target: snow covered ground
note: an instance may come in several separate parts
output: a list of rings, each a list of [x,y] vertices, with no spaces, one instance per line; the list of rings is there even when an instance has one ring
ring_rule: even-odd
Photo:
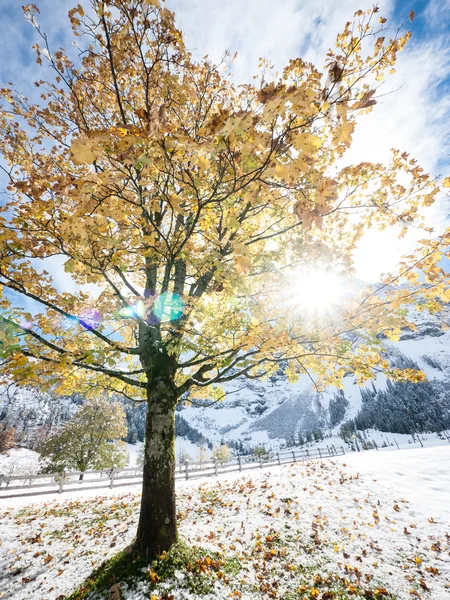
[[[425,448],[417,448],[409,450],[388,450],[381,452],[352,453],[343,457],[337,457],[336,462],[345,463],[361,472],[365,478],[371,478],[383,489],[394,495],[402,494],[409,502],[413,506],[430,516],[437,515],[445,522],[450,523],[450,505],[449,501],[450,483],[450,445]]]
[[[128,454],[128,466],[133,466],[133,467],[138,465],[139,459],[141,452],[142,446],[142,442],[138,442],[134,444],[126,443]]]
[[[8,452],[0,454],[0,474],[9,475],[33,474],[39,472],[40,466],[40,455],[35,451],[24,448],[11,448]]]
[[[358,431],[359,437],[350,443],[346,442],[336,433],[319,441],[309,443],[299,447],[299,449],[315,449],[318,447],[334,446],[339,448],[343,447],[347,453],[356,452],[358,446],[360,451],[365,453],[366,449],[371,447],[366,444],[376,444],[378,450],[383,452],[393,449],[407,449],[442,446],[450,445],[450,432],[446,431],[447,439],[444,434],[430,433],[423,433],[411,435],[387,432],[383,432],[373,429]]]
[[[450,489],[450,445],[440,447],[394,451],[355,453],[334,460],[285,466],[248,472],[244,477],[237,472],[206,481],[177,481],[180,533],[187,541],[222,553],[224,560],[237,559],[239,573],[233,577],[218,578],[208,599],[234,597],[247,599],[278,598],[331,598],[333,589],[345,589],[352,599],[366,598],[377,590],[395,595],[398,600],[421,598],[429,600],[448,600],[450,596],[450,510],[448,504]],[[49,501],[41,497],[24,506],[21,498],[0,501],[0,598],[19,600],[54,600],[69,593],[87,577],[93,569],[133,540],[138,513],[139,492],[119,493],[115,490],[105,490],[101,495],[85,492],[74,493],[63,499]],[[182,588],[184,578],[180,578],[150,590],[148,581],[134,590],[121,587],[121,600],[140,600],[169,593],[177,600],[198,597]]]

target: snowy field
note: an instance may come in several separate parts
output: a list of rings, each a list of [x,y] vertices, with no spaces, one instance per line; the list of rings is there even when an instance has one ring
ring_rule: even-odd
[[[0,454],[0,473],[7,475],[12,475],[31,474],[38,473],[40,469],[40,456],[37,452],[24,448],[12,448],[8,452]]]
[[[423,448],[417,448],[409,450],[375,452],[353,453],[334,459],[339,463],[345,463],[361,472],[365,478],[371,477],[387,492],[393,495],[403,494],[412,505],[431,515],[439,515],[443,522],[450,523],[450,446]]]
[[[450,511],[448,500],[450,492],[450,445],[440,447],[394,451],[355,453],[333,460],[251,471],[244,477],[238,473],[220,476],[215,480],[178,482],[178,514],[181,534],[187,541],[220,552],[226,561],[235,560],[239,571],[232,577],[218,576],[213,591],[204,598],[283,599],[380,598],[446,600],[450,598]],[[34,505],[23,499],[8,499],[0,502],[0,599],[61,600],[78,586],[93,569],[133,540],[138,515],[139,495],[136,491],[126,493],[109,490],[100,496],[82,492],[51,501],[40,496]],[[181,573],[179,578],[151,589],[149,580],[136,589],[120,588],[121,600],[140,600],[173,596],[174,600],[199,597],[183,589],[183,577]],[[334,595],[337,589],[345,591],[347,595]]]

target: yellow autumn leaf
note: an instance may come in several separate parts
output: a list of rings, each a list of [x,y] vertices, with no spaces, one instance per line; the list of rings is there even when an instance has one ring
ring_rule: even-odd
[[[321,204],[325,204],[326,202],[334,200],[338,198],[337,181],[333,179],[326,179],[322,184],[318,190],[315,199],[316,203]]]
[[[400,340],[401,330],[397,328],[396,328],[392,330],[385,331],[385,334],[388,339],[393,342],[397,342]]]
[[[359,101],[351,107],[351,108],[355,110],[359,109],[368,108],[376,104],[376,100],[372,98],[376,91],[374,89],[367,92],[365,92]]]
[[[210,164],[207,158],[203,156],[199,155],[197,159],[197,164],[201,170],[203,170],[207,169],[210,165]]]
[[[341,126],[338,131],[338,141],[344,143],[348,148],[351,144],[352,138],[352,134],[354,130],[354,124],[346,120]]]
[[[251,259],[249,257],[240,255],[242,256],[236,256],[234,259],[236,270],[239,274],[246,273],[249,271],[251,263]]]
[[[446,188],[450,188],[450,177],[446,177],[442,182],[442,187]]]
[[[92,150],[86,145],[80,142],[73,142],[71,146],[72,159],[75,164],[92,164],[96,157]]]
[[[314,154],[317,149],[321,147],[321,142],[319,137],[315,135],[307,133],[299,133],[295,138],[293,143],[295,148],[303,153],[308,154]]]

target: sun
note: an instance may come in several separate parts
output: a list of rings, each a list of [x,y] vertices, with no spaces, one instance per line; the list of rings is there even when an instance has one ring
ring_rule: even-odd
[[[316,313],[322,314],[332,312],[341,304],[345,294],[344,279],[330,270],[325,270],[314,269],[306,271],[298,271],[292,274],[292,279],[291,296],[292,304],[303,312]]]

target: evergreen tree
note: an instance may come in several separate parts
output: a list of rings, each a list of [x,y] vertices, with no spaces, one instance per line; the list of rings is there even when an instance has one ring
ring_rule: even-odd
[[[393,382],[388,379],[385,390],[361,390],[362,402],[362,407],[355,419],[355,427],[362,430],[374,427],[382,431],[395,433],[410,434],[416,431],[437,431],[450,426],[450,393],[445,383],[438,381],[432,381],[415,383],[409,382]]]
[[[345,416],[346,411],[349,405],[349,403],[344,394],[342,390],[338,390],[340,391],[330,400],[329,407],[329,417],[330,427],[332,428],[339,424],[343,420]]]
[[[313,437],[315,442],[318,442],[323,440],[323,434],[321,430],[319,429],[317,429],[313,431]]]
[[[244,455],[249,452],[248,451],[244,446],[242,440],[230,440],[228,443],[229,447],[234,449],[236,454],[239,455]]]
[[[255,447],[254,446],[252,453],[253,455],[259,459],[259,458],[263,458],[267,456],[268,455],[268,451],[266,449],[263,445],[259,445]]]
[[[345,440],[347,441],[353,434],[354,429],[355,429],[354,421],[352,420],[347,420],[349,421],[344,422],[341,427],[339,433],[340,437]]]

